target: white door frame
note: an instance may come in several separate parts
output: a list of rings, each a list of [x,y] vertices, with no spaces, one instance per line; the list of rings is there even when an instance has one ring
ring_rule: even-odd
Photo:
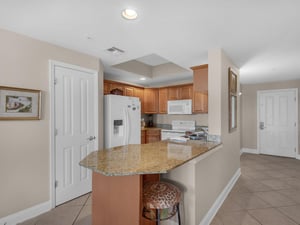
[[[297,152],[299,151],[298,146],[298,108],[298,88],[289,88],[285,89],[274,89],[257,91],[257,151],[259,155],[260,153],[260,149],[259,145],[260,141],[259,128],[259,122],[260,116],[259,109],[260,111],[260,106],[259,101],[260,103],[260,95],[264,93],[273,92],[292,91],[296,92],[295,93],[296,103],[296,135],[296,149],[295,158],[300,159],[300,154]]]
[[[55,67],[58,66],[78,70],[89,73],[95,76],[94,100],[95,110],[94,114],[95,116],[94,120],[96,125],[95,128],[95,136],[99,138],[98,131],[99,129],[98,124],[98,98],[99,100],[98,93],[98,71],[88,69],[78,66],[57,61],[53,60],[49,60],[49,80],[50,88],[49,86],[50,104],[50,198],[51,208],[55,208],[56,204],[55,182],[56,178],[55,173],[56,162],[55,161],[55,96],[55,92],[54,88],[55,84]],[[99,145],[99,141],[95,141],[95,148],[98,149]]]

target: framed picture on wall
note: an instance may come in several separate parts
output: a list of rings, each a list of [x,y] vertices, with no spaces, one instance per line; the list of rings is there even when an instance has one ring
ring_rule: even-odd
[[[228,91],[229,109],[229,132],[232,132],[236,130],[237,126],[237,75],[233,72],[231,68],[229,68],[228,71]]]
[[[0,86],[0,120],[39,120],[41,115],[40,110],[41,112],[41,91],[39,90],[28,89],[11,87]]]

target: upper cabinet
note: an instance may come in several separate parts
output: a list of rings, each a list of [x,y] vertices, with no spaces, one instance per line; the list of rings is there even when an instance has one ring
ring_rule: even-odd
[[[179,100],[188,99],[192,99],[193,95],[193,85],[191,84],[187,84],[189,85],[184,85],[172,86],[168,87],[168,100]]]
[[[193,97],[193,85],[192,84],[188,85],[180,86],[179,91],[180,100],[181,99],[192,99]]]
[[[208,65],[206,64],[204,65],[196,66],[191,68],[193,71],[193,82],[194,80],[193,87],[193,113],[208,113]]]
[[[144,88],[142,88],[134,87],[133,90],[133,95],[134,97],[138,97],[140,99],[141,105],[141,113],[144,113]]]
[[[144,113],[152,114],[154,113],[158,113],[158,104],[159,104],[158,100],[159,92],[157,88],[145,88],[144,91]]]
[[[140,87],[137,87],[121,83],[113,81],[108,80],[104,80],[104,95],[109,94],[110,94],[112,90],[117,89],[121,90],[124,96],[128,96],[137,97],[140,99],[141,105],[141,112],[144,113],[143,108],[144,88]]]
[[[176,86],[172,86],[174,87],[168,87],[168,100],[178,100],[179,98],[179,88]]]
[[[208,65],[203,65],[201,66],[192,67],[194,72],[193,79],[193,84],[186,84],[182,85],[170,86],[159,88],[145,88],[118,82],[108,80],[104,80],[104,94],[110,94],[111,90],[118,89],[123,93],[124,96],[128,96],[139,97],[141,104],[141,112],[149,114],[167,114],[167,104],[168,100],[175,100],[192,99],[193,105],[193,113],[208,113]]]
[[[134,87],[128,86],[124,86],[124,91],[123,95],[126,96],[134,96]]]
[[[159,88],[159,114],[166,114],[167,112],[167,106],[168,96],[168,92],[169,88]]]

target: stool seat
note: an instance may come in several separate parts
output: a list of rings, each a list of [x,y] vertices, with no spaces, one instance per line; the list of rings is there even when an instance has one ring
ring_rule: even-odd
[[[157,181],[155,182],[149,182],[144,185],[143,192],[143,216],[148,219],[153,220],[160,224],[159,221],[168,219],[172,217],[177,213],[178,215],[178,221],[180,225],[180,219],[179,204],[181,200],[181,191],[175,186],[169,183],[161,181]]]
[[[180,202],[181,193],[179,189],[175,186],[169,183],[164,182],[160,181],[161,182],[150,182],[145,184],[144,188],[143,197],[144,207],[154,209],[163,209],[172,207],[178,203]]]

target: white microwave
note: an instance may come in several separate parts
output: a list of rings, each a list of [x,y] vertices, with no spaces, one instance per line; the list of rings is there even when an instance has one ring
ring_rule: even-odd
[[[192,101],[191,99],[187,99],[185,100],[169,100],[168,103],[168,114],[192,114]]]

